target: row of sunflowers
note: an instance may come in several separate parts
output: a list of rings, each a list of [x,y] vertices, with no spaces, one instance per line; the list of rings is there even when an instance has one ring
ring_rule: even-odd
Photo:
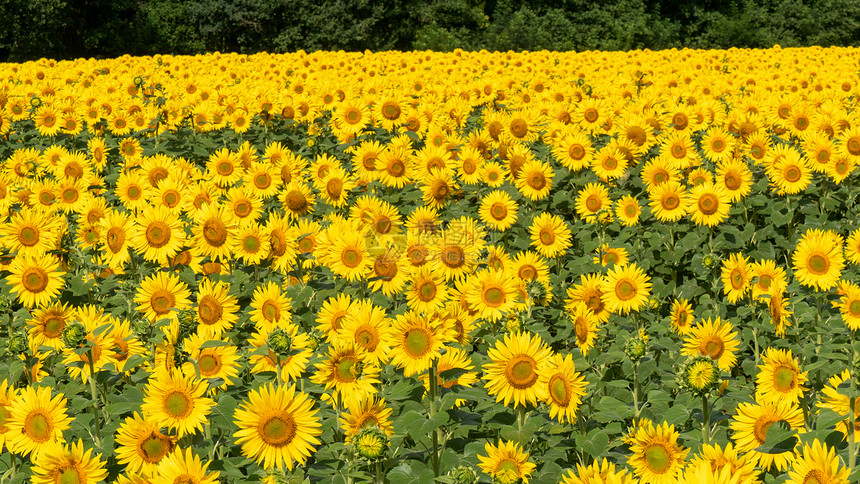
[[[0,64],[0,337],[0,482],[68,483],[371,482],[630,484],[856,483],[860,398],[860,208],[857,166],[860,162],[860,50],[844,48],[563,53],[411,52],[164,56]]]

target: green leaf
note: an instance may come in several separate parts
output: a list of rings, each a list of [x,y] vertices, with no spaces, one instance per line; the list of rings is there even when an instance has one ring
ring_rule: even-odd
[[[765,443],[755,449],[756,451],[769,454],[779,454],[793,451],[798,441],[796,429],[791,429],[788,423],[784,419],[774,423],[767,431]]]
[[[387,473],[388,482],[400,484],[422,484],[434,482],[434,472],[425,464],[412,460],[408,463],[404,462]]]
[[[606,423],[616,421],[622,421],[632,416],[634,412],[632,408],[623,402],[615,398],[607,396],[603,396],[595,408],[599,409],[595,414],[594,419],[602,423]]]

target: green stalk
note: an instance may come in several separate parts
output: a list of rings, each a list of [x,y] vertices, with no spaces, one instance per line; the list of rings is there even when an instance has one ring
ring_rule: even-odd
[[[638,372],[638,368],[639,364],[637,362],[633,364],[633,392],[634,414],[636,419],[638,419],[640,414],[639,403],[639,389]]]
[[[95,435],[95,442],[97,447],[101,448],[101,428],[98,407],[99,398],[95,380],[94,359],[94,349],[92,346],[88,352],[89,358],[90,376],[89,380],[92,400],[92,404],[91,408],[94,419]]]
[[[707,398],[707,394],[702,394],[703,422],[702,430],[703,444],[710,444],[710,414],[711,410],[708,404]]]
[[[375,484],[384,484],[384,479],[382,475],[382,465],[380,461],[377,461],[375,465],[376,469],[375,480]]]
[[[855,353],[854,345],[855,339],[855,334],[853,330],[850,330],[850,341],[851,359],[848,366],[850,387],[852,396],[849,401],[848,418],[848,424],[846,428],[849,438],[848,456],[849,474],[852,475],[856,459],[855,430],[855,421],[856,417],[855,412],[856,398],[853,394],[855,389],[855,376],[853,372]]]
[[[434,359],[428,373],[429,393],[429,418],[433,418],[436,414],[437,408],[436,395],[437,397],[437,360]],[[432,443],[431,458],[431,462],[435,477],[439,477],[440,474],[438,449],[439,445],[438,438],[438,429],[433,429],[431,436]]]

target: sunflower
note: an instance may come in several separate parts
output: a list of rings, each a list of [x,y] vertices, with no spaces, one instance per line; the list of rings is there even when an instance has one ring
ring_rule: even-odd
[[[497,270],[482,270],[473,276],[474,278],[466,297],[469,304],[478,311],[478,316],[489,321],[497,321],[513,308],[516,301],[516,280],[511,278],[506,272]]]
[[[247,189],[243,186],[229,188],[227,192],[227,199],[224,204],[229,210],[231,214],[239,225],[245,225],[259,220],[262,214],[262,200],[254,194],[252,190]]]
[[[509,441],[504,442],[500,440],[497,446],[486,442],[484,449],[487,455],[478,455],[480,469],[491,477],[493,481],[505,484],[511,484],[522,481],[528,484],[528,479],[537,466],[529,461],[529,454],[521,450],[520,444]]]
[[[308,362],[313,355],[311,334],[301,330],[297,325],[289,323],[281,323],[276,327],[257,330],[248,340],[252,352],[249,362],[252,366],[251,373],[268,372],[276,373],[280,371],[282,382],[298,381],[306,371]],[[286,356],[275,352],[268,344],[272,333],[277,329],[281,330],[280,336],[289,341],[289,352]]]
[[[678,170],[661,158],[654,158],[645,163],[641,171],[640,176],[648,191],[652,191],[657,187],[669,182],[679,182],[681,178]]]
[[[25,207],[18,212],[13,214],[8,222],[0,226],[0,244],[5,247],[14,255],[21,257],[40,257],[50,251],[58,248],[58,237],[62,223],[58,217],[33,209]]]
[[[816,406],[821,409],[829,409],[841,416],[848,416],[851,411],[850,405],[850,400],[843,390],[850,381],[851,376],[848,370],[844,370],[839,374],[834,375],[828,379],[828,383],[821,391],[822,395]],[[853,430],[855,443],[860,439],[860,403],[855,401]],[[835,429],[843,435],[843,440],[849,439],[848,426],[845,417],[835,424]]]
[[[586,222],[591,223],[596,222],[598,214],[605,210],[608,210],[612,203],[609,194],[608,188],[603,183],[590,183],[578,192],[576,200],[576,209],[578,213]]]
[[[370,363],[364,363],[362,355],[362,350],[354,345],[334,346],[330,347],[327,354],[320,363],[315,364],[316,372],[309,378],[312,382],[323,385],[327,391],[332,391],[330,398],[338,405],[345,408],[352,402],[377,394],[377,389],[373,386],[379,383],[380,366]]]
[[[413,152],[408,149],[389,146],[379,154],[379,161],[380,167],[379,174],[380,180],[385,186],[395,188],[401,188],[407,184],[412,178],[412,172]]]
[[[461,349],[448,347],[445,353],[440,356],[437,365],[437,370],[436,375],[438,388],[450,389],[456,386],[471,387],[478,379],[477,374],[473,372],[474,366],[469,355]],[[425,373],[420,376],[422,382],[425,389],[425,396],[429,396],[429,388],[430,384],[429,375]],[[463,372],[454,378],[444,378],[441,374],[449,370],[463,370]],[[466,400],[458,399],[454,402],[454,406],[459,406],[464,404]]]
[[[715,185],[709,181],[695,186],[690,190],[689,199],[689,209],[693,222],[699,225],[705,225],[711,227],[715,226],[723,221],[728,217],[731,206],[731,198],[719,185]]]
[[[593,314],[598,323],[606,322],[611,314],[604,302],[602,289],[604,277],[600,274],[587,274],[581,276],[580,283],[568,288],[567,293],[568,299],[565,300],[565,307],[570,315],[575,310],[578,303],[582,302]]]
[[[218,338],[231,328],[238,319],[238,312],[239,308],[236,297],[229,294],[230,284],[222,282],[215,283],[210,279],[206,278],[200,282],[197,293],[197,299],[196,318],[199,324],[197,330],[201,335]]]
[[[551,351],[544,343],[540,336],[524,332],[520,332],[505,335],[503,340],[497,340],[494,347],[487,350],[491,362],[484,367],[484,377],[488,394],[496,396],[496,402],[502,402],[506,406],[513,401],[515,407],[537,404],[538,400],[545,399],[544,388],[538,384],[539,378],[539,373],[551,355]]]
[[[240,180],[242,176],[242,169],[239,167],[240,161],[237,153],[232,152],[227,148],[222,148],[217,150],[210,155],[206,164],[207,170],[213,181],[220,186],[224,187],[231,186]]]
[[[623,177],[628,167],[628,162],[622,151],[608,145],[596,153],[592,160],[592,171],[604,182],[617,179]]]
[[[270,213],[266,225],[265,230],[269,237],[269,256],[271,259],[271,266],[275,270],[285,274],[291,270],[297,258],[298,244],[295,229],[289,226],[288,220],[281,215],[274,213]]]
[[[682,336],[689,334],[693,329],[692,325],[694,318],[693,309],[690,303],[685,299],[674,299],[672,307],[672,312],[670,318],[671,325],[674,331]]]
[[[16,257],[9,268],[10,273],[6,278],[6,283],[11,286],[11,292],[17,293],[17,299],[25,306],[29,308],[48,306],[55,297],[60,293],[64,286],[63,277],[65,273],[58,270],[59,264],[55,256],[45,256],[37,258],[27,257]]]
[[[571,245],[571,233],[564,220],[559,216],[544,212],[534,218],[529,229],[531,241],[531,245],[534,246],[536,251],[544,257],[551,258],[564,253]]]
[[[788,310],[788,302],[782,290],[772,293],[768,302],[768,307],[772,324],[774,325],[776,334],[779,336],[784,336],[786,328],[791,326],[791,320],[788,318],[794,313]]]
[[[751,270],[747,257],[740,253],[732,253],[724,262],[721,271],[721,280],[723,284],[723,291],[727,296],[729,303],[735,303],[744,297],[750,288],[751,274]]]
[[[6,445],[9,451],[24,456],[32,454],[35,458],[54,443],[64,443],[63,431],[69,429],[72,420],[67,414],[67,400],[61,393],[51,398],[51,388],[43,386],[36,388],[28,386],[22,390],[17,398],[13,400],[8,408],[9,413],[4,423],[5,429]]]
[[[603,293],[602,297],[608,311],[626,315],[630,310],[637,311],[647,302],[651,288],[650,278],[634,263],[622,266],[616,264],[610,269],[604,279],[601,289]]]
[[[190,360],[183,365],[182,370],[187,374],[197,374],[200,378],[209,380],[216,379],[224,380],[217,388],[224,388],[235,383],[240,367],[236,347],[231,344],[229,340],[213,338],[209,336],[202,336],[198,334],[193,334],[183,339],[183,350],[188,355]],[[217,346],[211,346],[213,341]],[[208,343],[208,347],[202,348]],[[210,388],[214,387],[210,383]]]
[[[236,230],[236,221],[230,210],[224,205],[212,204],[205,204],[194,216],[194,224],[192,228],[194,248],[202,255],[210,257],[214,261],[229,259],[231,255],[229,242]]]
[[[717,362],[720,369],[726,371],[730,370],[736,363],[737,359],[735,353],[739,346],[738,333],[734,331],[730,321],[722,322],[718,316],[714,321],[710,318],[701,322],[686,335],[682,353],[687,356],[708,356]]]
[[[104,480],[108,474],[105,464],[101,459],[101,454],[93,454],[93,449],[84,450],[84,443],[79,440],[67,446],[57,443],[46,448],[34,461],[32,480],[32,484],[50,484],[71,482],[78,484],[95,484]]]
[[[634,477],[625,469],[616,470],[615,464],[609,461],[604,457],[602,462],[594,461],[590,466],[584,467],[578,463],[576,464],[577,470],[576,474],[572,470],[568,470],[567,475],[563,476],[559,484],[602,484],[606,483],[619,484],[634,484]]]
[[[179,483],[200,484],[218,484],[220,472],[216,471],[211,473],[207,473],[209,463],[203,464],[200,458],[190,448],[183,450],[178,450],[164,458],[158,465],[156,469],[156,474],[150,478],[150,484],[175,484]]]
[[[687,192],[679,182],[671,181],[656,187],[649,192],[650,205],[652,213],[656,218],[662,222],[674,222],[684,217],[688,211],[689,200]]]
[[[803,431],[804,427],[804,420],[803,413],[798,405],[791,400],[775,401],[770,402],[740,403],[737,408],[737,412],[729,426],[733,433],[732,437],[739,452],[757,457],[759,466],[765,470],[768,470],[775,466],[779,471],[784,471],[793,458],[792,451],[787,451],[780,453],[763,453],[755,450],[765,443],[767,432],[774,423],[781,421],[786,421],[792,429]]]
[[[756,299],[760,299],[766,295],[771,296],[776,293],[781,291],[785,288],[787,283],[785,270],[777,266],[775,261],[771,260],[762,260],[751,265],[750,268],[754,281],[752,284],[752,296]]]
[[[769,177],[772,185],[776,187],[777,195],[794,194],[800,193],[810,185],[812,178],[812,171],[806,158],[801,156],[795,149],[786,149],[781,152],[777,152],[778,154],[773,164],[767,171]]]
[[[447,325],[447,321],[439,318],[429,317],[413,311],[409,311],[396,318],[388,334],[388,345],[392,348],[391,355],[391,364],[398,368],[403,369],[404,376],[413,376],[422,373],[431,367],[433,360],[438,359],[442,348],[454,339],[454,330]]]
[[[844,282],[839,285],[839,290],[840,300],[832,303],[834,308],[838,308],[844,322],[847,327],[854,331],[860,329],[860,287],[856,284],[848,282]]]
[[[576,337],[576,344],[583,356],[587,355],[591,348],[593,348],[600,328],[599,321],[584,302],[578,302],[573,304],[567,303],[566,310],[573,326],[573,330]]]
[[[148,207],[141,214],[137,216],[133,227],[128,235],[131,243],[139,254],[149,261],[162,265],[166,265],[168,260],[179,252],[185,244],[185,230],[176,213],[170,212],[166,207]]]
[[[431,173],[423,178],[421,188],[425,205],[435,209],[442,209],[448,204],[450,199],[459,188],[454,178],[452,170],[438,170],[434,169]]]
[[[270,239],[268,234],[266,228],[255,222],[246,222],[241,225],[230,239],[229,244],[231,252],[238,259],[248,266],[252,266],[259,265],[262,260],[268,257],[270,246]]]
[[[609,247],[609,244],[604,244],[596,250],[597,255],[593,259],[593,263],[598,263],[605,267],[609,265],[619,266],[623,266],[627,265],[629,261],[629,257],[626,249],[622,248],[615,248]]]
[[[352,439],[362,428],[370,426],[376,426],[387,435],[392,435],[394,431],[390,420],[392,413],[392,409],[387,407],[384,399],[378,399],[372,396],[353,401],[347,406],[347,410],[340,419],[339,422],[345,434],[345,440],[348,444]]]
[[[699,156],[696,152],[692,139],[688,133],[677,132],[666,134],[663,138],[660,156],[671,166],[677,169],[681,170],[693,167],[701,163]]]
[[[508,176],[507,168],[495,161],[492,161],[485,163],[481,172],[481,179],[486,185],[493,188],[497,188],[504,184],[505,181]]]
[[[35,109],[34,116],[35,125],[41,137],[52,137],[60,132],[61,124],[59,118],[61,113],[56,107],[46,104],[45,104]]]
[[[117,447],[115,451],[118,462],[125,465],[125,471],[134,474],[140,474],[149,478],[155,474],[158,463],[173,453],[177,450],[177,438],[161,432],[162,428],[152,420],[143,419],[138,413],[134,412],[133,416],[127,417],[117,431],[115,442]]]
[[[760,402],[773,401],[784,399],[798,403],[804,391],[808,389],[803,386],[807,381],[807,372],[801,372],[799,363],[792,355],[790,351],[772,348],[768,348],[762,356],[764,365],[759,365],[759,371],[756,381],[756,400]]]
[[[518,175],[515,181],[515,186],[523,195],[531,200],[541,200],[547,197],[552,189],[554,174],[551,165],[536,159],[526,162],[520,169]]]
[[[261,329],[270,330],[277,326],[282,326],[282,323],[289,323],[292,316],[292,309],[290,300],[276,282],[271,281],[263,285],[259,285],[255,288],[250,305],[251,309],[250,316],[250,320],[255,323],[256,327]],[[222,289],[221,294],[226,295]]]
[[[243,187],[247,187],[254,196],[265,199],[275,196],[280,190],[282,183],[281,177],[276,176],[276,171],[273,166],[262,162],[254,162],[243,176]]]
[[[179,371],[169,372],[158,368],[149,378],[145,392],[145,396],[141,408],[144,419],[150,420],[156,424],[176,431],[179,437],[189,434],[193,434],[202,429],[215,403],[212,399],[203,396],[207,389],[207,385],[193,376],[184,374]]]
[[[797,245],[792,255],[793,268],[795,272],[795,277],[803,285],[819,290],[828,290],[835,286],[840,278],[844,263],[842,247],[842,237],[832,231],[824,231],[817,229],[811,229],[806,231]]]
[[[317,438],[321,433],[319,420],[313,407],[313,401],[306,394],[296,391],[295,387],[275,387],[272,383],[250,392],[247,398],[234,413],[234,422],[239,428],[234,435],[237,445],[241,445],[243,455],[253,459],[266,469],[285,466],[291,471],[295,463],[303,465],[308,457],[315,451],[313,446],[320,443]]]
[[[544,400],[550,407],[549,418],[557,418],[562,424],[566,420],[572,423],[576,417],[576,412],[585,394],[586,383],[584,378],[576,369],[571,355],[565,355],[555,354],[549,358],[548,363],[539,369],[539,385],[545,388],[545,396]]]
[[[655,427],[650,421],[647,425],[639,427],[631,438],[632,442],[630,448],[632,455],[628,457],[627,464],[633,468],[633,473],[638,476],[643,484],[674,484],[678,475],[684,466],[689,449],[685,449],[678,444],[678,434],[675,430],[674,425],[669,425],[665,422],[661,425]]]
[[[637,199],[630,194],[622,196],[616,203],[615,210],[616,219],[617,218],[621,224],[628,227],[638,225],[641,212],[641,208]]]
[[[32,314],[32,318],[27,321],[29,342],[32,350],[36,351],[42,346],[48,346],[57,351],[61,350],[64,346],[62,339],[62,334],[66,325],[72,321],[73,309],[66,303],[55,302],[49,306],[35,310]]]
[[[848,484],[850,470],[840,465],[840,460],[833,448],[821,443],[817,438],[813,440],[812,445],[804,444],[802,449],[794,460],[788,473],[789,480],[785,484],[805,484],[809,483],[832,484]]]
[[[345,321],[346,317],[351,313],[352,297],[348,294],[341,293],[324,300],[317,314],[316,322],[317,324],[317,330],[325,336],[327,342],[332,343],[336,338]]]
[[[727,470],[730,475],[738,477],[739,484],[749,484],[754,482],[758,482],[757,477],[759,472],[756,466],[757,459],[749,453],[739,455],[738,449],[734,447],[732,443],[727,443],[725,448],[721,448],[719,444],[711,445],[703,444],[700,454],[695,456],[691,461],[688,467],[695,468],[701,466],[705,466],[709,470],[717,471],[722,469]],[[713,484],[723,484],[724,481],[716,480]],[[694,480],[688,484],[699,484],[700,481]]]
[[[482,198],[480,207],[478,211],[482,221],[492,229],[500,231],[504,231],[511,227],[516,222],[518,206],[511,198],[508,194],[500,190],[494,190]]]
[[[701,144],[704,156],[716,163],[723,163],[727,161],[731,158],[736,140],[733,135],[721,127],[711,127],[702,139]]]
[[[151,322],[156,323],[162,319],[177,320],[179,314],[173,309],[184,309],[190,305],[189,298],[191,294],[187,286],[175,273],[160,272],[151,275],[142,281],[133,302],[138,303],[137,310],[145,315]]]
[[[330,259],[329,266],[333,273],[351,282],[364,279],[371,268],[373,261],[367,250],[365,237],[361,231],[352,230],[350,231],[338,231],[329,249]],[[327,233],[332,234],[331,229]]]
[[[347,134],[357,134],[371,123],[371,114],[368,106],[355,100],[348,100],[338,105],[334,110],[332,116],[333,130]]]
[[[386,317],[385,309],[375,305],[369,300],[361,300],[351,303],[349,312],[345,317],[341,326],[337,331],[334,341],[334,345],[353,344],[362,349],[365,361],[376,364],[384,364],[388,359],[390,350],[389,337],[392,321]]]
[[[12,437],[8,430],[7,424],[11,415],[12,402],[17,398],[19,392],[14,386],[9,384],[8,380],[4,379],[0,384],[0,452],[2,452],[6,443],[8,437]]]
[[[740,160],[731,160],[717,165],[716,176],[716,185],[723,188],[730,198],[731,203],[740,200],[748,195],[752,189],[752,181],[753,175],[745,161]]]

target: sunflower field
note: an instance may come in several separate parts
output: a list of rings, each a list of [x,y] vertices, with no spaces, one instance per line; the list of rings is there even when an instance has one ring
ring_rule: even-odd
[[[0,483],[467,483],[664,484],[844,483],[860,481],[860,340],[860,55],[856,48],[555,53],[411,52],[164,56],[0,64],[0,458]]]

